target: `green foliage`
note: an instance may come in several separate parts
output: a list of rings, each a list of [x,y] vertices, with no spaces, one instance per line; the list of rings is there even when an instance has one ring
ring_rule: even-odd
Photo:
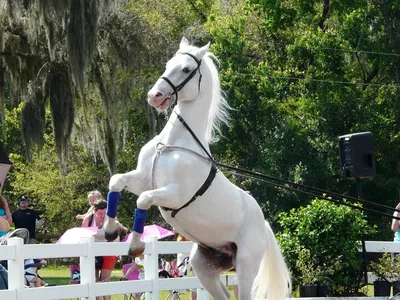
[[[378,260],[377,262],[372,262],[369,266],[371,271],[377,276],[379,280],[383,280],[396,281],[400,280],[400,257],[397,255],[393,258],[391,253],[384,253]]]
[[[325,200],[314,199],[309,205],[280,214],[278,223],[283,227],[277,236],[283,253],[292,272],[295,285],[304,284],[321,280],[319,283],[330,283],[335,294],[348,295],[359,290],[360,285],[362,260],[359,254],[359,242],[364,237],[374,233],[374,227],[368,225],[364,215],[360,211],[344,206],[338,206]]]
[[[16,209],[17,200],[19,196],[24,194],[33,199],[32,206],[41,212],[46,222],[43,231],[53,234],[58,234],[63,232],[68,228],[82,225],[81,222],[75,220],[75,216],[86,212],[89,207],[87,199],[88,192],[95,189],[99,189],[105,192],[108,180],[108,173],[103,164],[94,164],[87,151],[76,148],[70,158],[70,169],[65,173],[60,175],[57,156],[53,146],[45,146],[41,153],[33,156],[33,160],[31,164],[27,164],[21,156],[11,154],[10,157],[13,162],[13,171],[10,176],[13,193],[9,199],[12,208]]]
[[[299,278],[299,282],[301,282],[301,285],[313,285],[317,284],[324,285],[330,285],[331,283],[330,276],[334,276],[336,272],[342,268],[341,261],[342,256],[335,258],[334,257],[334,261],[326,262],[319,264],[315,261],[315,257],[311,257],[311,254],[309,249],[300,246],[300,250],[298,250],[298,258],[296,262],[296,268],[298,268],[300,274]]]
[[[400,151],[399,93],[395,92],[400,84],[398,58],[399,51],[394,44],[400,42],[398,31],[398,7],[394,1],[376,3],[357,1],[323,2],[259,0],[247,0],[226,4],[216,3],[206,25],[213,39],[212,49],[220,60],[222,85],[233,108],[231,127],[223,132],[225,136],[213,149],[216,157],[229,163],[270,175],[325,189],[357,196],[356,182],[341,180],[337,137],[344,134],[367,131],[371,131],[375,139],[378,175],[375,179],[361,181],[361,198],[393,207],[400,199],[399,161]],[[268,187],[262,183],[234,177],[234,181],[252,192],[259,201],[268,217],[276,217],[277,213],[308,203],[310,197]],[[389,221],[371,214],[367,217],[377,223],[380,230],[379,237],[390,238]]]

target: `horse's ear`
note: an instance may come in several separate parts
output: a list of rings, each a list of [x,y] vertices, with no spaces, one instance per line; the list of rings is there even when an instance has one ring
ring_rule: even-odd
[[[180,44],[180,49],[183,49],[188,47],[189,45],[189,44],[188,40],[184,37],[182,37]]]
[[[195,54],[198,59],[201,60],[204,56],[208,50],[210,46],[210,42],[208,43],[204,46],[198,49]]]

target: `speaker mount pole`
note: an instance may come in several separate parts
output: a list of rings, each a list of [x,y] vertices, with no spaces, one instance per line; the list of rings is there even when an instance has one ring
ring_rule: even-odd
[[[357,199],[361,199],[361,186],[360,177],[356,177],[357,189]]]

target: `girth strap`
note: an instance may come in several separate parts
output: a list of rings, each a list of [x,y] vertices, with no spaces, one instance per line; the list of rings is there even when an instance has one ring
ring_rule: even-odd
[[[190,204],[197,199],[198,196],[202,196],[207,190],[211,185],[214,178],[215,178],[217,170],[216,166],[212,163],[211,168],[208,177],[200,188],[188,202],[181,207],[177,209],[173,209],[166,207],[161,207],[163,210],[168,211],[172,211],[171,216],[171,217],[175,218],[176,214],[182,209],[186,207]]]

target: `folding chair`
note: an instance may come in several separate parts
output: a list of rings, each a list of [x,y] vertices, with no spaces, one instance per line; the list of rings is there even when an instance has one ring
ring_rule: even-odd
[[[175,300],[181,300],[180,295],[179,297],[180,292],[177,290],[172,290],[174,291],[169,291],[169,293],[167,297],[167,298],[164,299],[166,300],[170,300],[168,299]]]
[[[71,265],[69,266],[70,270],[70,283],[73,284],[80,284],[80,269],[79,265]]]
[[[80,284],[80,266],[78,265],[71,265],[69,266],[70,272],[70,283],[73,284]],[[81,298],[72,298],[78,300]]]
[[[188,276],[191,269],[191,266],[189,262],[189,256],[185,256],[182,261],[177,267],[179,271],[179,277],[186,277]]]
[[[27,229],[23,228],[19,228],[7,233],[7,234],[1,237],[0,240],[0,245],[7,245],[7,242],[9,238],[14,237],[19,237],[23,239],[24,240],[24,244],[26,244],[29,239],[29,232]]]
[[[180,276],[179,275],[179,269],[178,271],[176,267],[172,273],[178,275],[178,276],[173,276],[171,273],[164,269],[159,270],[158,274],[159,278],[172,278]],[[164,300],[181,300],[180,295],[182,292],[182,290],[169,290],[169,293],[166,299]],[[171,267],[171,263],[167,263],[170,267]],[[174,264],[172,264],[172,268],[174,268]]]

